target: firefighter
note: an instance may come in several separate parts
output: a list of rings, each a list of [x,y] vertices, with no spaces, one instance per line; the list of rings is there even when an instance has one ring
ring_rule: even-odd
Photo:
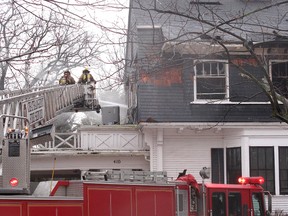
[[[75,84],[75,80],[74,79],[71,75],[70,71],[68,70],[66,71],[65,71],[63,76],[60,78],[59,83],[60,85],[64,85]]]
[[[82,74],[79,79],[78,82],[78,83],[83,84],[94,82],[95,85],[96,83],[96,82],[93,76],[91,75],[89,70],[85,68],[82,73]]]

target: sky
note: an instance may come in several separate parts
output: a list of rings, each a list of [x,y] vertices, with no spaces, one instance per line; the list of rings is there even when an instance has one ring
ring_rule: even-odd
[[[126,43],[126,37],[125,35],[128,24],[128,10],[129,0],[104,0],[102,6],[97,6],[96,8],[84,7],[82,12],[79,12],[79,7],[75,8],[75,13],[79,14],[83,14],[83,17],[88,20],[91,20],[91,23],[87,22],[85,24],[87,31],[92,32],[96,35],[102,35],[106,41],[105,37],[109,37],[113,45],[108,45],[105,47],[103,47],[103,51],[102,60],[110,63],[116,49],[119,54],[117,54],[123,58],[125,57],[125,47],[119,43]],[[102,75],[98,73],[99,70],[98,65],[85,65],[83,68],[83,66],[71,69],[71,72],[76,81],[78,80],[84,68],[88,68],[93,76],[97,79],[103,79],[106,75]],[[116,69],[112,65],[103,63],[101,66],[103,70],[112,72]],[[107,55],[107,51],[111,53],[111,55]],[[102,28],[103,25],[106,28]],[[84,1],[89,2],[89,0]]]

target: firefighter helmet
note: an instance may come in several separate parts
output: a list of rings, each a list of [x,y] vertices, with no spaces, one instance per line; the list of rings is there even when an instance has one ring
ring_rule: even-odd
[[[83,73],[90,73],[90,72],[86,67],[83,71]]]

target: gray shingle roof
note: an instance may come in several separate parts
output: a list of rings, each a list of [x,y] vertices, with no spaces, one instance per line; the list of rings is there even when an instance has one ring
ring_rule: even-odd
[[[286,14],[288,10],[288,1],[266,0],[259,1],[254,0],[250,1],[242,0],[204,0],[206,1],[192,0],[133,0],[131,13],[132,18],[137,24],[137,26],[144,25],[161,25],[165,40],[179,40],[184,41],[198,38],[204,32],[213,37],[217,35],[222,37],[224,40],[237,41],[241,38],[256,41],[270,40],[275,38],[274,31],[282,35],[288,35],[288,15]],[[205,2],[210,4],[200,4]],[[228,33],[234,33],[234,36]],[[202,22],[198,22],[199,18]]]

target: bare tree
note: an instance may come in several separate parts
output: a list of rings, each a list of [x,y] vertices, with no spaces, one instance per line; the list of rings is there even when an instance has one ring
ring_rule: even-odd
[[[112,48],[121,44],[112,40],[111,35],[120,35],[125,38],[125,30],[116,25],[110,26],[106,26],[98,20],[96,15],[92,13],[97,9],[115,7],[102,1],[71,1],[67,2],[51,1],[43,1],[35,0],[31,1],[19,0],[6,0],[2,5],[0,26],[1,48],[1,55],[0,59],[1,69],[0,89],[9,88],[9,84],[13,81],[13,88],[15,88],[15,76],[18,88],[52,84],[59,78],[59,73],[65,69],[70,69],[78,67],[90,66],[100,71],[98,80],[110,80],[111,77],[120,77],[115,79],[113,84],[107,83],[108,86],[119,86],[115,82],[122,82],[121,74],[122,66],[118,67],[119,63],[123,65],[118,49],[115,49],[115,54],[110,48],[108,53],[108,45]],[[104,65],[112,65],[109,67]]]

